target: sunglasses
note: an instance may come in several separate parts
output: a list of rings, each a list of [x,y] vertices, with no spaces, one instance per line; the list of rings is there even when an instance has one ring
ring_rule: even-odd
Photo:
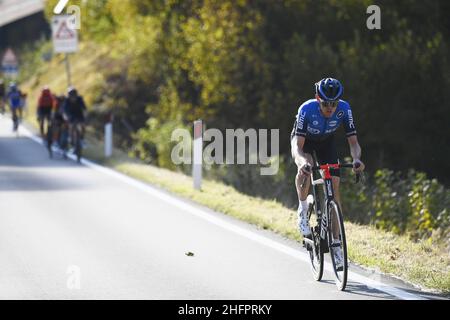
[[[320,105],[325,108],[326,107],[336,108],[338,105],[338,101],[326,101],[320,100]]]

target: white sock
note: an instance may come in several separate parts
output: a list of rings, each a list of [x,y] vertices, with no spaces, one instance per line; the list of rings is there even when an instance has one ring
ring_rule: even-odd
[[[308,204],[306,200],[302,201],[300,201],[299,204],[298,210],[299,212],[301,208],[304,212],[306,212],[308,208]]]

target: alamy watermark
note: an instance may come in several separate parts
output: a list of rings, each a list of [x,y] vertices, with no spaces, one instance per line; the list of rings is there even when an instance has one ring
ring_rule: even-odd
[[[67,9],[66,11],[68,15],[71,15],[71,17],[68,21],[68,28],[72,29],[73,30],[77,29],[78,31],[81,27],[81,10],[79,6],[75,5],[70,5]],[[54,6],[53,12],[56,14],[61,14],[61,13],[66,6],[69,0],[59,0],[59,1],[55,7]]]
[[[379,6],[375,5],[371,5],[367,7],[366,13],[371,15],[367,18],[366,25],[369,30],[380,29],[381,29],[381,10]]]
[[[262,165],[266,167],[259,168],[261,175],[273,175],[277,174],[279,167],[278,159],[279,153],[279,129],[270,129],[270,136],[268,129],[249,129],[245,131],[242,129],[225,129],[225,140],[223,133],[217,129],[212,128],[205,131],[203,136],[203,140],[209,142],[202,150],[202,159],[207,168],[214,164],[236,164],[241,165],[243,164]],[[189,130],[179,128],[173,131],[171,137],[171,141],[179,141],[172,150],[171,155],[172,162],[177,165],[184,164],[192,164],[192,144],[193,140],[190,134]],[[270,155],[269,157],[268,141],[270,138]],[[194,156],[194,165],[196,161]]]
[[[66,284],[68,289],[71,290],[80,290],[81,288],[81,271],[80,267],[75,265],[72,265],[67,268],[66,274],[67,272],[68,276]]]

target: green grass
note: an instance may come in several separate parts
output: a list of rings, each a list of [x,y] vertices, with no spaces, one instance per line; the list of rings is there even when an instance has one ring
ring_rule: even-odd
[[[231,187],[216,181],[204,180],[201,191],[194,190],[191,178],[183,174],[144,164],[137,160],[129,157],[122,151],[115,149],[112,158],[106,160],[103,156],[103,146],[101,142],[87,136],[88,147],[84,152],[88,158],[133,177],[157,186],[218,211],[280,234],[295,241],[301,241],[301,237],[296,229],[296,213],[276,202],[245,195]],[[444,248],[428,242],[414,243],[406,237],[375,229],[371,226],[364,226],[346,222],[346,227],[350,261],[356,264],[384,273],[393,275],[413,284],[429,290],[450,295],[450,253]],[[74,83],[79,83],[80,92],[87,96],[88,106],[95,95],[94,88],[101,80],[101,72],[84,72],[94,69],[95,61],[104,51],[83,46],[80,52],[71,58]],[[25,90],[29,92],[31,100],[28,120],[36,127],[34,103],[42,86],[47,83],[59,93],[64,91],[66,84],[64,65],[62,57],[55,57],[46,67],[25,83]]]

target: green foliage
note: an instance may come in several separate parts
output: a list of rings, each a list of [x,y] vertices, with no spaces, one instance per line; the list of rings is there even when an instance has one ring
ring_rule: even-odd
[[[408,218],[408,207],[407,198],[405,197],[407,184],[401,179],[399,173],[395,174],[392,170],[383,169],[385,170],[377,170],[374,176],[375,181],[372,200],[373,215],[372,219],[376,226],[382,229],[392,231],[396,233],[404,232],[405,231]]]
[[[450,229],[450,189],[446,188],[435,179],[428,179],[424,173],[410,170],[406,176],[386,169],[376,171],[373,181],[373,185],[369,184],[360,190],[356,190],[350,185],[345,185],[343,192],[343,203],[349,206],[345,212],[349,212],[352,220],[362,222],[371,222],[379,228],[397,233],[397,234],[406,233],[413,239],[423,239],[448,240]],[[354,210],[369,210],[368,214],[362,217],[356,216]]]
[[[449,210],[450,206],[450,190],[446,190],[436,179],[429,180],[424,173],[411,171],[409,175],[412,181],[411,190],[408,195],[411,213],[411,218],[409,222],[408,229],[415,237],[431,237],[434,230],[439,229],[442,231],[446,230],[448,233],[450,225],[450,214]]]
[[[179,118],[161,122],[155,118],[152,118],[147,121],[147,126],[139,130],[135,136],[137,142],[135,146],[134,153],[138,157],[148,163],[151,163],[166,168],[174,170],[176,167],[172,160],[171,156],[172,150],[179,141],[171,141],[172,134],[175,129],[187,129],[181,122]]]

